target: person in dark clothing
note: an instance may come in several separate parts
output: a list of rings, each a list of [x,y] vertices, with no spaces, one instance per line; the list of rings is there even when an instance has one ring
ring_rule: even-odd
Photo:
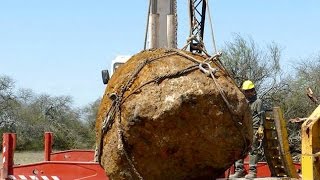
[[[255,86],[253,82],[249,80],[245,81],[244,81],[241,88],[247,100],[250,105],[252,117],[253,127],[253,135],[254,135],[252,144],[251,149],[249,153],[249,172],[246,176],[243,164],[243,159],[236,161],[235,167],[236,169],[234,174],[229,177],[230,178],[237,178],[244,177],[248,179],[256,178],[257,174],[257,170],[256,166],[258,158],[258,153],[260,142],[260,141],[263,137],[264,126],[265,112],[263,109],[262,100],[257,97],[257,92],[256,94]]]

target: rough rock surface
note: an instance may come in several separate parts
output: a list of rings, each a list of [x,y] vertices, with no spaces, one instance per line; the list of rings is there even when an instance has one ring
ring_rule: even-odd
[[[220,69],[216,74],[217,82],[221,87],[229,104],[233,107],[232,111],[228,108],[212,78],[206,75],[198,69],[186,74],[156,82],[149,83],[137,90],[139,86],[159,76],[179,71],[196,64],[182,55],[172,54],[158,59],[146,64],[137,75],[129,89],[124,93],[120,109],[116,115],[114,121],[107,132],[101,133],[102,125],[112,104],[111,93],[121,94],[121,88],[130,80],[132,75],[141,64],[147,59],[151,59],[158,56],[173,53],[162,49],[143,51],[135,55],[115,72],[108,84],[100,106],[96,123],[97,145],[99,145],[99,140],[102,136],[101,164],[111,179],[213,179],[222,173],[236,160],[243,156],[251,140],[252,135],[250,110],[244,96],[228,75],[212,61],[211,66]],[[203,62],[205,57],[178,50]]]

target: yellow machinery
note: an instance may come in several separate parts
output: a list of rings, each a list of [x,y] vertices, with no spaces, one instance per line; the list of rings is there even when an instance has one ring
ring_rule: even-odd
[[[270,169],[272,177],[286,177],[297,178],[299,177],[294,165],[290,152],[289,147],[288,136],[286,127],[286,123],[281,110],[279,107],[274,107],[272,112],[267,112],[266,116],[264,138],[264,153]]]
[[[315,110],[302,125],[302,157],[301,161],[302,165],[302,179],[305,180],[319,180],[320,178],[320,130],[319,132],[320,126],[320,104]]]

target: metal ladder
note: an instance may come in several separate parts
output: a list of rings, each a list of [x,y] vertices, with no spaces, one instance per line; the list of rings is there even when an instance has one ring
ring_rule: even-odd
[[[286,127],[286,123],[283,117],[282,110],[278,107],[274,107],[272,111],[266,111],[266,117],[264,129],[264,143],[263,141],[264,152],[272,177],[284,177],[299,178],[298,174],[295,169],[289,149],[288,136]]]

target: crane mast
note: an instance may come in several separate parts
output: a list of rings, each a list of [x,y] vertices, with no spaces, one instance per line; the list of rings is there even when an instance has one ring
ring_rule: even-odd
[[[190,37],[193,37],[189,40],[191,40],[190,45],[190,51],[193,52],[201,53],[202,52],[204,47],[203,45],[204,31],[205,25],[206,11],[207,5],[206,0],[187,0],[189,1],[189,5],[190,29]]]
[[[176,13],[177,15],[176,8],[176,0],[150,0],[149,12],[150,12],[149,16],[148,29],[148,41],[149,47],[147,48],[176,48],[177,46],[177,22]]]
[[[150,0],[148,24],[148,48],[177,48],[177,7],[176,9],[177,0]],[[189,40],[189,46],[191,52],[202,53],[204,49],[203,40],[204,36],[205,20],[206,16],[207,0],[188,0],[189,12],[190,35]]]

